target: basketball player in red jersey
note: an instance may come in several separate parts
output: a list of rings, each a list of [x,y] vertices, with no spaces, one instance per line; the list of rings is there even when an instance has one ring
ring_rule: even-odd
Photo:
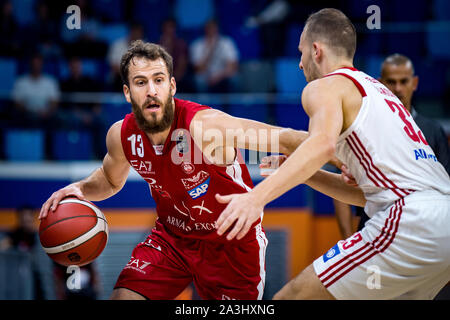
[[[131,103],[133,112],[111,126],[106,138],[108,151],[103,161],[103,165],[84,180],[71,184],[53,194],[42,206],[40,218],[44,218],[54,210],[62,198],[69,195],[93,201],[103,200],[119,192],[126,181],[131,166],[148,182],[150,192],[155,201],[158,218],[152,232],[145,241],[137,245],[118,279],[112,294],[111,299],[173,299],[193,280],[200,296],[205,299],[262,299],[265,276],[265,253],[267,242],[261,223],[262,216],[249,226],[250,232],[242,239],[231,241],[217,234],[215,222],[225,206],[215,199],[215,193],[241,193],[250,191],[253,186],[249,173],[237,149],[240,139],[243,147],[253,148],[261,151],[291,153],[299,143],[305,139],[308,133],[275,127],[249,120],[234,118],[224,113],[199,104],[174,98],[176,90],[176,82],[172,75],[172,58],[161,46],[136,40],[123,56],[121,62],[121,72],[124,83],[123,90],[127,101]],[[256,140],[252,147],[250,132],[268,132],[266,141]],[[225,140],[229,129],[241,130],[242,134]]]
[[[309,83],[302,92],[302,105],[309,117],[309,136],[284,162],[277,170],[248,193],[217,196],[218,201],[229,204],[217,221],[218,235],[228,232],[228,239],[243,238],[266,204],[300,183],[304,183],[325,194],[345,203],[364,207],[370,219],[362,230],[337,243],[287,284],[274,297],[279,299],[432,299],[450,279],[450,179],[409,112],[392,92],[377,80],[352,66],[356,47],[356,31],[352,23],[340,10],[324,9],[313,14],[307,19],[298,47],[301,57],[299,66]],[[349,169],[359,187],[348,185],[339,175],[318,170],[334,155]]]

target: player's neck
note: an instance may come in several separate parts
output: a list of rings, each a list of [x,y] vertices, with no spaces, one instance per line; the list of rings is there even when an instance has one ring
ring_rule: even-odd
[[[146,132],[146,134],[153,146],[154,145],[163,145],[165,142],[170,132],[171,127],[168,127],[168,128],[161,132],[155,133],[150,133]]]
[[[339,60],[332,61],[334,60],[329,60],[324,63],[323,70],[322,70],[324,75],[328,74],[342,68],[354,68],[353,63],[352,61],[339,59]]]

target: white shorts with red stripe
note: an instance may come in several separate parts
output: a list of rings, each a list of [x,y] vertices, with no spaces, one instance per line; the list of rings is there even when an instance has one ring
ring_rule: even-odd
[[[316,273],[323,284],[336,299],[433,299],[444,285],[450,281],[450,195],[444,195],[436,191],[417,191],[389,205],[379,206],[363,229],[344,241],[340,241],[326,253],[314,261],[313,265]]]

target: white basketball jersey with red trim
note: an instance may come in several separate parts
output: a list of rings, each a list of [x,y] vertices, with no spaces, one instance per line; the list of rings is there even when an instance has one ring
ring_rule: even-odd
[[[423,134],[413,119],[411,115],[395,95],[377,80],[366,74],[353,68],[342,68],[327,75],[342,75],[352,80],[359,90],[362,96],[362,104],[358,115],[352,124],[338,139],[336,155],[348,167],[363,191],[368,202],[377,203],[391,203],[398,199],[406,196],[415,191],[433,189],[445,194],[450,194],[450,179],[445,169],[437,160],[432,149],[428,144]],[[370,216],[372,212],[367,212]]]

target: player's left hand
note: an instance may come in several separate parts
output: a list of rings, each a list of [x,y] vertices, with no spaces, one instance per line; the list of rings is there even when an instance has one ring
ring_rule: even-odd
[[[235,223],[235,225],[227,236],[227,240],[231,240],[236,237],[239,240],[243,238],[248,232],[250,228],[253,224],[262,214],[264,206],[254,196],[251,192],[238,194],[224,195],[216,194],[216,200],[220,203],[229,203],[225,209],[221,214],[216,222],[218,235],[222,235],[224,233]]]

